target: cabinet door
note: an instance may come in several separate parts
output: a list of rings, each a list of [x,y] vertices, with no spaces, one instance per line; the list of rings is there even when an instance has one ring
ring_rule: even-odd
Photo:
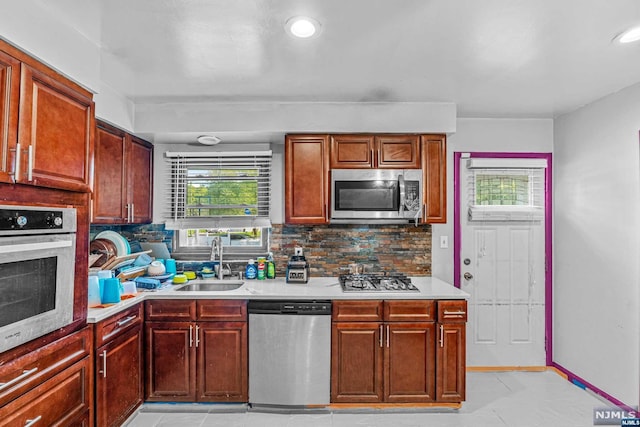
[[[16,59],[0,51],[0,182],[5,182],[9,183],[13,182],[13,178],[11,174],[14,169],[13,163],[15,156],[17,137],[19,99],[20,69],[20,62]]]
[[[436,353],[436,400],[440,402],[460,402],[465,400],[466,366],[465,337],[465,329],[466,325],[463,323],[445,323],[438,325],[438,331],[439,335]]]
[[[376,167],[382,169],[421,169],[421,161],[420,137],[417,135],[384,135],[375,137],[376,145]]]
[[[336,403],[368,403],[383,402],[383,365],[382,360],[383,354],[382,329],[383,325],[379,322],[358,322],[351,323],[337,322],[332,324],[332,358],[331,381],[331,402]]]
[[[195,327],[193,323],[179,322],[148,322],[145,327],[146,339],[146,396],[148,401],[186,401],[191,402],[195,401],[195,362],[194,339]]]
[[[385,401],[393,403],[400,402],[429,402],[434,400],[435,392],[435,323],[420,322],[420,323],[397,322],[385,324],[385,362],[384,391]]]
[[[285,142],[285,222],[291,224],[323,224],[327,222],[328,215],[329,185],[328,170],[329,160],[328,135],[287,135]]]
[[[152,219],[153,195],[153,145],[141,139],[131,136],[130,140],[128,156],[128,206],[130,218],[129,222],[134,223],[150,223]]]
[[[89,192],[92,177],[91,162],[93,157],[94,119],[94,103],[90,98],[48,75],[25,64],[21,66],[21,95],[20,100],[18,142],[27,153],[22,157],[21,174],[17,182],[41,186],[76,191]]]
[[[198,358],[197,391],[197,400],[213,402],[248,402],[248,368],[247,345],[247,322],[199,322],[196,326],[198,330],[197,347]]]
[[[139,325],[137,328],[99,348],[96,353],[96,426],[120,426],[134,411],[143,401],[142,329]]]
[[[373,135],[332,135],[330,139],[330,169],[367,169],[375,167],[375,141]]]
[[[96,136],[94,170],[94,190],[92,198],[92,223],[113,223],[120,224],[126,222],[127,214],[125,207],[127,202],[126,183],[126,157],[125,153],[126,141],[126,132],[99,122],[96,131]]]
[[[443,135],[422,135],[422,167],[424,175],[423,184],[423,202],[425,205],[423,217],[427,223],[446,223],[447,210],[446,195],[446,137]]]

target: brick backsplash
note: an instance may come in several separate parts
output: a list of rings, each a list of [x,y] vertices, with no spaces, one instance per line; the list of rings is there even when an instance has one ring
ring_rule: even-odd
[[[279,271],[285,267],[289,256],[294,254],[294,247],[299,246],[303,247],[305,256],[310,265],[311,276],[335,276],[339,274],[339,268],[347,266],[351,263],[373,264],[375,270],[399,272],[414,276],[431,276],[431,227],[427,225],[415,227],[411,225],[325,225],[301,226],[273,225],[271,232],[271,246]]]
[[[372,264],[375,271],[398,272],[413,276],[431,276],[431,227],[427,225],[416,226],[410,225],[327,225],[297,226],[277,224],[271,227],[270,245],[276,264],[278,277],[284,275],[289,257],[294,254],[294,248],[298,246],[303,247],[305,256],[310,266],[311,277],[336,276],[340,273],[340,267],[347,267],[350,263]],[[90,232],[92,239],[98,232],[109,229],[119,232],[132,243],[132,251],[140,250],[137,241],[164,241],[170,250],[173,232],[165,229],[163,224],[148,224],[124,226],[92,226]]]

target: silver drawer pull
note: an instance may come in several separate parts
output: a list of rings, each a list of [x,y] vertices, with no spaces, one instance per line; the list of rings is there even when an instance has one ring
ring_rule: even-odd
[[[25,423],[24,427],[28,427],[33,425],[42,419],[42,417],[40,414],[38,417],[31,419],[26,420],[26,425]]]
[[[0,391],[13,385],[19,382],[30,375],[38,371],[37,367],[30,370],[24,370],[22,374],[15,378],[5,383],[0,383]]]
[[[462,316],[466,315],[466,312],[464,311],[449,311],[445,310],[444,313],[445,316],[449,316],[447,315],[454,316]]]
[[[137,318],[137,315],[133,315],[117,322],[116,323],[116,327],[121,327],[131,322]]]

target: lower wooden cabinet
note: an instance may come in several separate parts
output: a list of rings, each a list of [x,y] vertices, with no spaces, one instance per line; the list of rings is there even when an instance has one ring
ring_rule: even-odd
[[[91,358],[87,356],[52,378],[4,406],[0,410],[0,425],[5,426],[25,426],[29,425],[56,426],[90,426],[91,384]]]
[[[248,357],[246,301],[236,300],[182,300],[178,302],[171,300],[147,300],[146,345],[146,397],[148,401],[204,402],[246,402],[248,398]],[[183,319],[187,316],[191,321],[170,321],[174,319]]]
[[[143,304],[138,304],[96,324],[94,328],[95,354],[95,423],[97,427],[120,426],[143,402],[143,331],[142,327],[143,319]]]
[[[466,317],[457,319],[453,322],[445,318],[442,323],[436,323],[436,301],[423,300],[397,301],[333,301],[331,402],[336,403],[409,403],[432,402],[460,402],[464,400],[465,372],[464,332]],[[466,301],[453,301],[454,305],[448,306],[448,313],[466,311]]]

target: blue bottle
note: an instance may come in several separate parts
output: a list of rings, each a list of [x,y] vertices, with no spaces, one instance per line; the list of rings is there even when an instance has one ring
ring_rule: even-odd
[[[250,280],[252,279],[256,279],[257,275],[257,268],[255,265],[254,260],[250,259],[246,267],[245,274],[245,278]]]

